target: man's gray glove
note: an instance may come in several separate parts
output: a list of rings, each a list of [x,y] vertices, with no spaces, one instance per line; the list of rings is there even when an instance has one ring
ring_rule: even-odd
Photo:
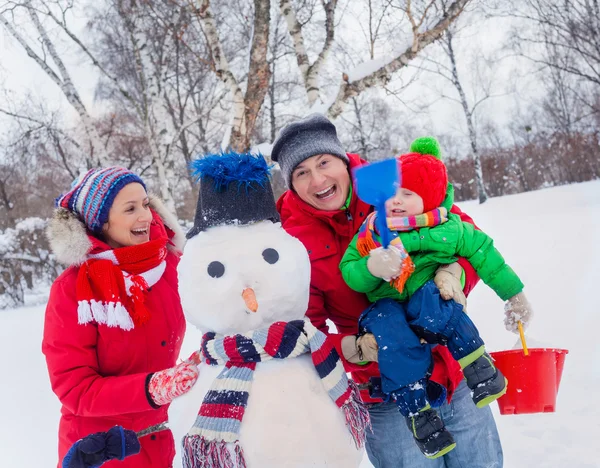
[[[374,335],[370,333],[365,334],[357,337],[353,335],[350,335],[343,338],[341,342],[342,353],[347,361],[353,363],[368,362],[377,362],[378,358],[378,346]]]
[[[436,271],[434,282],[438,288],[441,296],[444,300],[448,300],[452,299],[463,306],[463,309],[466,313],[466,297],[464,294],[461,279],[463,269],[458,262],[455,262],[450,264],[440,266]]]

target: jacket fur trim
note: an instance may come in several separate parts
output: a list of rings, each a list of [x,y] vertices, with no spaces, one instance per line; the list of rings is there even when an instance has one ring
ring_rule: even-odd
[[[46,230],[51,249],[60,263],[68,266],[81,264],[86,260],[86,256],[92,246],[85,225],[76,214],[64,208],[56,208]],[[182,253],[186,240],[185,235],[179,224],[175,215],[169,212],[161,200],[154,196],[150,196],[150,207],[159,215],[166,227],[174,232],[174,236],[170,239],[172,243],[167,244],[168,248],[178,255]]]

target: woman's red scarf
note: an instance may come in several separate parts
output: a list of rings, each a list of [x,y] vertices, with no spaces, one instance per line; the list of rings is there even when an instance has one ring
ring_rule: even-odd
[[[92,244],[85,261],[79,269],[76,288],[76,294],[78,302],[78,323],[85,324],[93,321],[113,327],[119,327],[126,330],[145,324],[150,318],[150,314],[144,303],[147,291],[161,278],[166,266],[168,234],[160,217],[152,210],[153,220],[150,226],[150,240],[143,244],[117,248],[112,248],[102,241],[88,233],[88,237]]]

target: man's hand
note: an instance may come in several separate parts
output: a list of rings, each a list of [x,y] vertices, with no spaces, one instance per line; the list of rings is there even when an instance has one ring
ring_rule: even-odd
[[[341,344],[343,355],[346,360],[352,363],[358,363],[368,361],[377,362],[378,356],[378,346],[374,336],[370,333],[367,333],[358,337],[354,335],[350,335],[343,338]]]
[[[453,262],[455,263],[440,266],[436,271],[434,282],[438,288],[441,296],[444,300],[448,300],[452,299],[463,306],[463,309],[466,313],[466,298],[463,291],[462,285],[460,280],[463,272],[462,268],[458,262]]]

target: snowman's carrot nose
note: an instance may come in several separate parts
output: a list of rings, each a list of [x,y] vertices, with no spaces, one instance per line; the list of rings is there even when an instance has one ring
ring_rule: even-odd
[[[256,298],[254,290],[251,288],[247,288],[242,291],[242,296],[248,309],[252,312],[257,312],[258,308],[258,304]]]

